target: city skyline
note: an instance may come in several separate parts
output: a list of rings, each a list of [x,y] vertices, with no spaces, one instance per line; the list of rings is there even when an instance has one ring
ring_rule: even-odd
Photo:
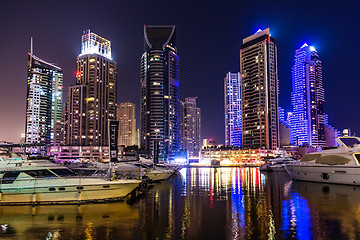
[[[356,84],[355,62],[355,54],[347,49],[352,43],[354,37],[350,30],[356,21],[352,12],[356,7],[347,6],[349,11],[346,15],[340,13],[349,28],[343,30],[333,20],[329,22],[321,21],[310,26],[305,23],[315,22],[305,19],[302,23],[296,22],[291,26],[280,22],[290,15],[283,12],[277,19],[268,15],[260,17],[267,6],[274,12],[281,12],[282,7],[265,4],[253,18],[250,13],[254,14],[254,10],[244,17],[247,21],[239,21],[235,23],[236,18],[227,17],[218,24],[228,23],[233,27],[231,32],[227,32],[230,28],[215,30],[222,38],[211,38],[209,28],[197,29],[205,21],[209,21],[210,25],[220,18],[219,14],[213,21],[207,17],[203,20],[190,14],[190,20],[179,19],[181,14],[185,7],[181,7],[175,11],[174,17],[165,16],[153,18],[148,15],[141,17],[143,10],[135,14],[132,23],[115,30],[93,20],[83,21],[76,23],[75,10],[70,10],[70,20],[61,27],[55,17],[46,15],[49,19],[47,28],[26,27],[16,21],[12,21],[12,17],[5,12],[0,17],[8,33],[2,41],[6,42],[9,36],[15,40],[13,44],[17,44],[17,48],[11,48],[11,53],[2,46],[2,51],[10,57],[6,62],[2,62],[1,85],[1,100],[0,109],[3,114],[0,120],[0,140],[7,140],[16,141],[24,131],[24,118],[25,108],[26,70],[21,71],[26,63],[26,54],[29,44],[30,37],[34,35],[35,54],[61,67],[64,72],[64,90],[74,81],[76,65],[74,59],[78,53],[79,33],[85,29],[90,28],[102,36],[112,40],[114,57],[121,67],[119,71],[118,82],[124,83],[124,88],[118,90],[119,94],[118,101],[134,101],[138,106],[139,98],[138,90],[139,86],[139,60],[142,49],[142,37],[138,38],[142,33],[142,25],[153,22],[164,24],[174,23],[177,27],[180,38],[178,42],[182,66],[181,98],[189,96],[198,96],[199,105],[203,114],[203,138],[214,138],[219,143],[224,142],[223,125],[223,94],[221,90],[223,75],[229,71],[235,72],[239,70],[239,52],[241,39],[253,33],[259,28],[269,27],[276,30],[271,32],[277,40],[279,65],[280,105],[287,111],[291,110],[290,94],[291,90],[291,69],[294,51],[305,42],[313,42],[322,57],[324,77],[324,86],[326,93],[325,111],[330,117],[330,124],[341,130],[346,127],[350,127],[353,132],[359,132],[359,128],[353,119],[350,106],[355,100],[356,87],[349,87]],[[321,20],[324,16],[335,12],[328,7],[314,3],[313,8],[299,6],[300,10],[289,10],[295,14],[294,19],[299,15],[302,8],[306,9],[310,16]],[[338,67],[339,59],[350,59],[346,69]],[[16,9],[11,3],[0,3],[3,10]],[[220,11],[232,6],[239,7],[234,3],[228,3],[220,6]],[[134,50],[132,61],[126,54],[126,48]],[[27,6],[35,13],[42,8],[35,4],[38,10],[33,6]],[[199,58],[195,57],[197,49],[204,63],[199,64]],[[201,5],[195,4],[194,10],[185,10],[193,14]],[[18,99],[11,101],[5,101],[11,98],[9,94],[16,95]],[[336,84],[341,79],[347,80],[349,84]],[[12,66],[17,66],[18,72],[8,71]],[[213,56],[206,52],[213,46]],[[134,10],[135,6],[129,4],[127,9]],[[130,38],[135,44],[125,44]],[[127,39],[119,37],[125,35],[132,36]],[[345,102],[343,107],[339,108],[339,102]],[[60,7],[60,12],[65,11],[66,7]],[[189,44],[189,39],[193,40],[195,44]],[[218,59],[229,59],[222,63]],[[57,38],[58,34],[62,34],[63,38]],[[209,15],[216,10],[211,8]],[[316,11],[317,15],[310,15]],[[10,22],[14,29],[10,29]],[[21,14],[20,10],[16,14]]]

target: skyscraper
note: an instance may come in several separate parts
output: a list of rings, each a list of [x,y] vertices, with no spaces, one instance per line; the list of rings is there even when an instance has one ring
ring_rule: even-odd
[[[196,97],[189,97],[185,98],[185,102],[182,102],[182,108],[183,124],[182,128],[183,132],[182,136],[183,140],[183,148],[187,153],[187,157],[198,157],[200,149],[201,129],[201,113],[200,109],[196,105]]]
[[[28,55],[28,65],[27,88],[26,113],[26,122],[25,133],[26,143],[34,143],[48,145],[59,145],[60,141],[62,102],[63,74],[61,68],[53,64],[47,62],[33,55],[32,50]]]
[[[137,140],[136,122],[135,115],[135,104],[130,102],[124,102],[117,105],[116,118],[119,122],[119,132],[118,143],[119,147],[120,145],[129,146],[138,145]]]
[[[309,46],[305,43],[300,49],[296,50],[292,72],[293,88],[292,97],[293,113],[291,118],[292,140],[295,145],[326,146],[325,133],[325,117],[323,108],[324,102],[324,91],[322,81],[322,64],[314,47]]]
[[[278,86],[277,63],[277,48],[275,43],[275,39],[271,37],[269,29],[261,30],[259,29],[255,34],[244,39],[241,46],[240,59],[241,87],[242,130],[242,146],[245,148],[258,148],[275,149],[279,147],[279,131],[278,108]]]
[[[108,120],[115,119],[116,109],[116,62],[112,60],[111,51],[111,43],[110,41],[95,34],[87,30],[82,34],[82,45],[81,52],[77,59],[76,85],[69,86],[69,97],[67,107],[67,127],[66,134],[67,138],[66,145],[72,145],[85,146],[89,145],[100,146],[104,146],[108,145]]]
[[[159,158],[163,160],[172,160],[175,152],[179,151],[180,143],[180,85],[179,64],[180,60],[177,54],[176,39],[176,30],[175,26],[144,26],[144,53],[141,59],[141,88],[140,111],[140,138],[141,147],[145,149],[146,153],[150,156],[153,152],[154,141],[159,143]]]
[[[241,137],[242,133],[241,128],[242,123],[241,120],[241,94],[240,73],[232,73],[228,72],[224,80],[225,110],[225,145],[232,146],[241,147]]]

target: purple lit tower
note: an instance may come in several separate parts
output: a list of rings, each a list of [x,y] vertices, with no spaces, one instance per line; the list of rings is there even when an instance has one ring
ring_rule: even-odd
[[[309,46],[305,43],[300,49],[296,50],[292,72],[292,79],[293,85],[292,100],[293,110],[291,118],[292,140],[295,145],[308,145],[317,147],[326,145],[325,134],[325,116],[323,107],[324,103],[324,90],[322,80],[322,65],[317,52],[313,46]]]

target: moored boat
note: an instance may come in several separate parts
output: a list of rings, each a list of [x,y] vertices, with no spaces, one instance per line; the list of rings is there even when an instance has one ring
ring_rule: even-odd
[[[120,200],[126,196],[138,186],[141,182],[140,180],[130,179],[116,179],[112,180],[105,177],[83,177],[75,175],[71,170],[64,166],[56,164],[46,160],[29,160],[13,156],[11,153],[4,154],[0,155],[0,205],[43,204],[75,204],[91,202],[99,202]]]
[[[286,156],[284,157],[280,157],[272,159],[270,159],[265,163],[260,166],[260,170],[263,171],[286,171],[285,166],[297,163],[301,160],[297,159],[296,159],[290,156]]]
[[[335,139],[338,143],[339,147],[334,149],[324,150],[320,152],[311,153],[304,156],[300,162],[292,165],[286,166],[286,170],[294,180],[299,180],[319,182],[353,185],[360,185],[360,167],[359,163],[360,157],[360,138],[356,137],[339,137]]]

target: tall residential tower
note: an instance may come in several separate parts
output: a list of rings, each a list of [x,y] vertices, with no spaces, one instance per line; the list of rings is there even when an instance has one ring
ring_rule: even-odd
[[[88,30],[82,34],[82,45],[81,52],[77,59],[76,85],[69,86],[69,97],[67,107],[67,114],[66,145],[86,146],[90,145],[99,146],[104,146],[108,145],[108,120],[115,119],[116,109],[116,62],[112,60],[111,51],[111,42]]]
[[[242,125],[241,118],[241,94],[240,73],[232,73],[228,72],[224,80],[225,109],[225,145],[230,146],[241,147],[241,138],[242,133],[241,129]]]
[[[144,25],[144,53],[141,59],[141,88],[140,111],[140,144],[150,156],[153,152],[154,141],[159,144],[159,158],[163,160],[171,160],[180,147],[180,81],[179,64],[180,60],[177,53],[176,40],[176,30],[175,26],[148,26]]]
[[[305,43],[300,49],[296,50],[292,72],[292,80],[293,85],[292,100],[293,110],[291,119],[292,137],[293,144],[298,145],[308,145],[317,147],[326,145],[325,132],[325,116],[323,107],[324,103],[324,90],[322,82],[322,65],[317,52],[314,47],[309,46]]]
[[[182,128],[183,148],[187,153],[187,157],[199,157],[200,148],[201,130],[201,113],[200,109],[196,105],[196,97],[187,97],[182,104],[182,108],[183,124]]]
[[[255,34],[244,39],[241,46],[240,59],[241,87],[242,135],[242,146],[245,148],[255,148],[276,149],[280,147],[279,142],[278,98],[278,85],[277,62],[277,48],[275,43],[275,39],[271,37],[269,29],[261,30],[259,29]]]
[[[128,146],[138,145],[137,140],[136,120],[135,117],[135,104],[130,102],[124,102],[117,105],[116,118],[119,122],[119,130],[118,145],[121,146],[121,145]]]
[[[28,55],[27,93],[26,106],[26,118],[25,137],[26,143],[34,143],[48,145],[59,145],[61,140],[60,138],[61,124],[62,101],[63,79],[63,74],[61,68],[53,64],[47,62],[33,55],[32,50]]]

